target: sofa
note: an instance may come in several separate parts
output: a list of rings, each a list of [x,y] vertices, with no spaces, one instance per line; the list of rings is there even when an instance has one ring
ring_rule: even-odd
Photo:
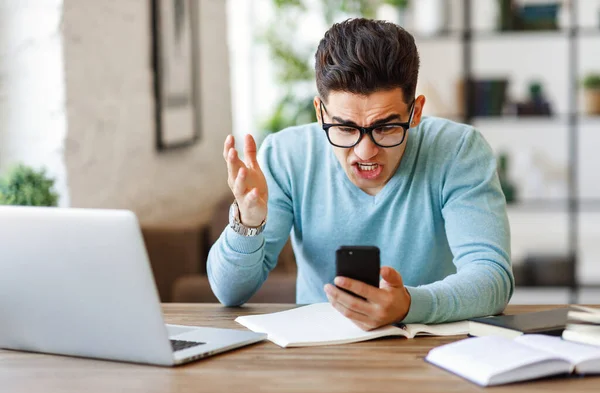
[[[229,207],[232,201],[231,197],[227,194],[216,206],[209,222],[186,223],[155,226],[142,226],[142,232],[155,279],[158,292],[161,302],[198,303],[211,303],[219,301],[211,290],[206,273],[206,262],[210,248],[218,238],[228,223]],[[294,254],[289,239],[279,256],[277,265],[259,290],[249,301],[253,303],[295,303],[296,281],[296,266]]]

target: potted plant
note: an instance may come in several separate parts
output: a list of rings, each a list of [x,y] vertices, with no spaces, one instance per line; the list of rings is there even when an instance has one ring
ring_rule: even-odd
[[[37,170],[22,164],[19,164],[8,171],[6,175],[0,178],[0,205],[15,205],[38,206],[57,206],[58,202],[58,195],[53,189],[55,180],[46,176],[45,169]]]
[[[585,97],[585,103],[586,113],[590,115],[600,115],[600,73],[591,73],[586,76],[583,81],[583,85]]]

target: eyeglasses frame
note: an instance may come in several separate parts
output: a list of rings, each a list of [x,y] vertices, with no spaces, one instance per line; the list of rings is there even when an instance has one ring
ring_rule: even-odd
[[[406,138],[406,135],[409,129],[413,119],[416,101],[416,97],[412,102],[409,120],[406,122],[388,123],[375,125],[368,127],[363,127],[355,125],[332,123],[325,123],[323,116],[323,108],[325,108],[325,113],[328,113],[324,103],[321,99],[319,100],[322,128],[326,133],[329,143],[334,146],[341,148],[352,148],[360,143],[366,133],[368,134],[373,143],[378,146],[384,148],[389,148],[396,147],[402,144]],[[375,141],[372,133],[375,129],[388,126],[399,126],[403,128],[404,132],[401,141],[397,144],[386,146],[381,145]],[[358,130],[361,134],[357,142],[350,146],[344,146],[333,143],[329,135],[329,129],[334,126],[341,126],[351,128]]]

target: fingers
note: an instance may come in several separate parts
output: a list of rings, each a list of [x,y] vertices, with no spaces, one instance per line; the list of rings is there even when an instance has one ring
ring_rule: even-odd
[[[248,133],[245,137],[245,146],[244,148],[245,162],[248,167],[258,166],[257,157],[257,147],[254,138]]]
[[[231,188],[233,188],[233,185],[236,179],[239,174],[239,170],[243,167],[245,168],[244,164],[239,157],[234,147],[231,147],[227,153],[226,157],[228,173],[228,182]]]
[[[352,279],[345,277],[339,277],[339,276],[334,279],[334,283],[338,286],[345,289],[350,291],[369,300],[374,299],[377,295],[377,288],[357,280]]]
[[[325,290],[329,301],[336,310],[346,317],[350,319],[360,328],[364,330],[370,330],[377,326],[366,314],[360,312],[353,308],[339,301],[338,295],[345,295],[353,298],[353,296],[349,295],[329,284],[326,284]],[[360,302],[362,300],[354,298]]]
[[[343,305],[344,307],[366,316],[368,316],[372,311],[372,306],[368,302],[357,297],[347,293],[343,291],[331,284],[327,284],[325,289],[327,295],[330,300]]]
[[[248,173],[248,169],[243,166],[239,168],[239,169],[233,185],[232,190],[234,196],[238,201],[238,203],[242,203],[249,208],[253,207],[256,203],[260,201],[259,193],[257,188],[255,188],[248,190],[246,179]]]
[[[227,162],[227,157],[230,149],[235,146],[235,140],[233,136],[234,135],[228,135],[225,140],[224,145],[223,153],[223,157]]]
[[[350,319],[361,329],[366,331],[371,330],[376,327],[370,319],[365,315],[356,312],[356,311],[346,308],[343,304],[339,303],[332,302],[332,306],[339,312],[346,317]]]
[[[235,198],[239,201],[243,199],[246,193],[246,184],[245,180],[247,175],[247,170],[245,167],[241,167],[238,171],[232,189]]]

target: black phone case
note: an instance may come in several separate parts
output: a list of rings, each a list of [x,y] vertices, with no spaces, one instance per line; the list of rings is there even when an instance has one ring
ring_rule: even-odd
[[[374,246],[341,246],[336,252],[336,275],[350,278],[361,281],[375,287],[379,287],[380,267],[380,251],[378,247]],[[346,292],[358,297],[362,297],[344,289],[340,288]]]

